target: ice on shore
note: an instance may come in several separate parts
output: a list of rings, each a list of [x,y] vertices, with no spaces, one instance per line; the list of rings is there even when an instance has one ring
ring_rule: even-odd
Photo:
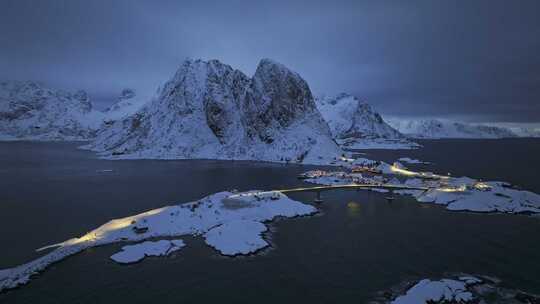
[[[111,256],[111,259],[118,263],[124,264],[137,262],[143,259],[148,256],[161,256],[168,255],[173,252],[180,250],[186,244],[181,240],[160,240],[158,241],[148,241],[133,245],[129,245],[122,247],[121,251]]]
[[[318,211],[315,207],[292,200],[280,192],[270,191],[250,191],[241,193],[221,192],[210,195],[197,201],[155,209],[133,216],[112,220],[80,237],[42,248],[48,248],[59,247],[45,255],[25,264],[8,269],[0,270],[0,291],[16,287],[29,281],[31,276],[43,270],[51,264],[89,248],[119,242],[133,242],[162,237],[175,237],[187,235],[198,236],[204,236],[208,244],[226,255],[243,254],[257,250],[268,245],[259,235],[267,229],[264,223],[278,217],[292,217],[310,215]],[[120,254],[120,259],[126,260],[130,258]],[[253,229],[253,233],[244,231],[248,229]],[[127,248],[131,253],[134,248]],[[145,246],[141,250],[149,248]]]

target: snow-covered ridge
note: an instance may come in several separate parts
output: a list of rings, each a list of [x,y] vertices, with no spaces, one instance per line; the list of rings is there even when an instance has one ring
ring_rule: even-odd
[[[310,215],[317,212],[316,208],[290,199],[283,194],[273,191],[249,191],[241,193],[222,192],[210,195],[197,201],[159,208],[136,215],[112,220],[80,237],[39,249],[57,248],[45,255],[31,262],[12,268],[0,270],[0,291],[16,287],[29,282],[30,277],[43,270],[51,264],[89,248],[119,242],[137,242],[151,238],[184,236],[188,235],[204,237],[206,243],[214,248],[222,254],[230,256],[253,253],[269,245],[260,234],[267,230],[266,223],[277,217],[293,217]],[[147,255],[164,255],[182,248],[185,244],[179,240],[172,241],[148,242],[123,247],[123,251],[115,254],[110,258],[121,263],[135,262]]]
[[[540,128],[536,128],[516,127],[508,127],[508,129],[519,137],[530,138],[540,138]]]
[[[1,82],[0,87],[0,139],[16,140],[20,139],[43,140],[86,140],[95,136],[96,131],[103,120],[103,114],[93,109],[89,98],[86,92],[81,90],[74,93],[48,88],[38,83],[32,82]]]
[[[511,130],[507,128],[488,125],[474,124],[453,121],[441,119],[419,119],[411,120],[392,118],[387,119],[387,121],[391,126],[408,136],[415,138],[427,138],[431,139],[450,138],[484,138],[488,139],[505,138],[517,137],[517,135]]]
[[[522,122],[493,122],[489,123],[481,123],[484,125],[497,127],[510,130],[514,134],[519,137],[528,138],[536,138],[540,137],[540,123]]]
[[[343,93],[336,96],[322,96],[316,99],[317,107],[328,124],[334,138],[342,147],[351,149],[374,148],[398,148],[407,148],[418,147],[418,145],[410,141],[402,134],[393,128],[384,121],[380,114],[373,110],[370,105],[349,94]]]
[[[74,140],[90,140],[94,138],[99,130],[103,125],[132,114],[152,98],[145,96],[137,96],[133,89],[123,89],[117,102],[103,112],[94,109],[87,93],[82,90],[71,92],[49,88],[39,83],[33,82],[22,82],[13,81],[0,83],[0,140],[36,140],[51,141]]]
[[[96,139],[88,148],[101,153],[106,158],[149,158],[172,159],[204,158],[209,159],[238,159],[283,162],[316,163],[328,163],[342,152],[333,140],[328,127],[317,109],[308,85],[298,74],[269,59],[262,59],[252,79],[220,61],[186,60],[171,79],[164,85],[157,98],[146,104],[136,113],[109,125],[100,131]]]

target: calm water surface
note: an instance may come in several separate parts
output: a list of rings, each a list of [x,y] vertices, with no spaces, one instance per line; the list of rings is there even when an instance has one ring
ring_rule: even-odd
[[[441,275],[445,272],[463,272],[492,275],[503,279],[507,286],[540,294],[540,218],[504,215],[449,212],[437,206],[419,204],[408,198],[400,198],[388,205],[382,194],[352,191],[325,193],[321,216],[282,220],[272,224],[271,248],[256,256],[235,258],[222,257],[197,238],[184,238],[189,245],[173,256],[165,258],[147,258],[142,263],[126,266],[115,264],[109,258],[121,245],[93,248],[52,266],[24,287],[0,294],[0,303],[206,303],[216,301],[247,303],[305,302],[318,303],[366,303],[378,290],[383,290],[405,279]],[[221,190],[271,189],[303,185],[295,176],[311,167],[241,162],[194,161],[109,161],[97,159],[93,153],[76,149],[77,143],[20,143],[0,143],[0,268],[12,267],[38,257],[33,249],[80,235],[110,220],[170,204],[191,201]],[[406,155],[435,163],[422,168],[442,173],[508,181],[540,193],[540,140],[461,140],[423,141],[424,149],[409,151],[369,151],[367,157],[391,161]],[[290,195],[295,199],[311,202],[313,194]]]

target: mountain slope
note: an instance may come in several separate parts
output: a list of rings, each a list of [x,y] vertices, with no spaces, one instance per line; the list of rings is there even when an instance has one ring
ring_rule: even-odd
[[[516,134],[506,128],[491,126],[470,124],[439,119],[399,120],[401,119],[388,119],[389,124],[404,134],[416,138],[429,138],[433,139],[442,138],[499,138],[516,137]]]
[[[158,97],[146,104],[134,114],[118,121],[103,129],[89,148],[102,153],[105,157],[122,158],[160,158],[171,159],[194,158],[221,159],[238,159],[316,163],[327,162],[340,154],[340,150],[332,139],[328,127],[317,110],[308,85],[300,76],[280,64],[264,58],[259,64],[253,78],[218,61],[186,60],[172,78],[165,84]]]
[[[106,121],[115,120],[128,116],[134,113],[138,110],[147,102],[152,98],[150,97],[140,96],[136,94],[135,90],[127,88],[123,90],[118,98],[116,103],[104,110]]]
[[[34,140],[85,140],[93,137],[103,118],[103,114],[92,109],[92,105],[86,92],[81,90],[73,93],[47,88],[35,82],[2,82],[0,86],[0,139],[15,140],[27,139]]]
[[[367,148],[409,148],[417,146],[415,143],[408,141],[406,137],[386,123],[378,113],[373,110],[369,104],[362,102],[352,95],[343,93],[333,97],[321,97],[316,99],[318,109],[328,124],[333,136],[339,144],[346,148],[358,149]]]

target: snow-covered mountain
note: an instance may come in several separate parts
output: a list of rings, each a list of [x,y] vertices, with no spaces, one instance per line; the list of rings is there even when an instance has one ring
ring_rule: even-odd
[[[534,138],[540,138],[540,128],[536,128],[516,127],[509,127],[508,129],[519,137]]]
[[[516,137],[516,134],[509,129],[500,127],[465,123],[439,119],[417,119],[413,120],[391,119],[387,119],[389,124],[402,133],[415,138],[429,138],[433,139],[442,138],[501,138]]]
[[[219,61],[186,60],[171,79],[165,84],[158,97],[145,104],[139,111],[123,119],[115,121],[100,131],[96,140],[87,147],[100,152],[106,157],[121,158],[175,158],[239,159],[273,161],[285,161],[309,163],[325,163],[340,155],[341,151],[332,138],[330,130],[317,109],[308,84],[296,73],[291,71],[284,66],[268,59],[262,59],[252,79]]]
[[[47,88],[35,82],[1,82],[0,87],[0,140],[19,140],[23,139],[36,140],[84,140],[94,137],[97,129],[103,120],[103,113],[93,110],[90,100],[86,92],[81,90],[73,93]]]
[[[513,133],[518,137],[527,138],[540,138],[540,123],[532,123],[510,122],[495,122],[493,123],[484,123],[484,125],[493,126],[509,130]]]
[[[323,117],[329,125],[332,135],[340,145],[346,148],[356,149],[369,148],[408,148],[417,146],[418,145],[410,141],[402,134],[393,128],[384,121],[380,114],[373,110],[369,104],[362,102],[355,97],[345,93],[334,96],[323,96],[316,99],[317,106]]]
[[[119,119],[130,115],[134,113],[138,110],[147,102],[151,100],[151,97],[143,96],[138,96],[135,90],[127,88],[121,91],[121,93],[117,100],[117,102],[105,110],[104,112],[106,116],[106,122]]]

